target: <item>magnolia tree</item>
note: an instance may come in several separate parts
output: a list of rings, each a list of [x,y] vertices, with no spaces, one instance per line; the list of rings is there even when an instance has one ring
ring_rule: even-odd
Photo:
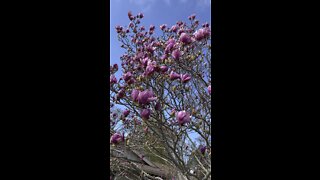
[[[140,24],[144,14],[133,15],[130,11],[128,15],[130,22],[127,27],[117,26],[116,30],[121,46],[126,51],[121,57],[121,77],[116,78],[115,73],[120,71],[117,63],[110,67],[110,102],[111,106],[110,131],[110,139],[111,147],[110,152],[111,174],[132,179],[211,179],[211,154],[212,150],[211,143],[211,128],[212,122],[211,107],[211,31],[208,23],[200,24],[194,15],[189,16],[189,22],[179,21],[169,28],[165,23],[159,27],[159,36],[155,32],[156,28],[153,24],[146,28]]]

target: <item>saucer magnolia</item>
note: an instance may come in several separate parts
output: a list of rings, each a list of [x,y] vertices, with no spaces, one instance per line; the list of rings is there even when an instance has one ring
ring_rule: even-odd
[[[200,151],[203,155],[204,154],[206,150],[206,146],[200,146]]]
[[[154,93],[150,90],[147,90],[140,92],[137,98],[138,102],[143,105],[148,104],[152,101],[153,101],[157,99],[154,95]]]
[[[179,124],[182,125],[186,123],[189,123],[190,121],[190,114],[188,112],[184,111],[180,111],[176,114],[176,118]]]
[[[117,133],[116,133],[112,135],[110,141],[111,144],[117,144],[121,142],[122,140],[123,142],[124,136],[121,135]]]
[[[196,19],[195,13],[186,18],[185,21],[177,21],[172,24],[152,25],[142,22],[143,14],[136,14],[129,12],[124,26],[117,26],[112,33],[119,39],[119,46],[124,52],[120,57],[120,63],[110,65],[110,121],[109,118],[111,136],[110,143],[119,146],[111,146],[110,152],[110,169],[113,175],[120,179],[127,174],[133,179],[156,179],[156,175],[162,179],[172,179],[173,177],[181,179],[211,179],[211,140],[212,118],[211,103],[214,99],[210,98],[211,92],[211,26]],[[135,163],[133,151],[138,159],[143,154],[147,163],[142,166],[131,166],[133,161]],[[156,168],[146,164],[160,165]],[[124,147],[118,145],[123,142]],[[123,137],[126,133],[126,141]]]
[[[185,44],[190,44],[192,41],[190,36],[186,33],[182,33],[180,36],[180,41]]]
[[[139,90],[135,89],[133,90],[132,91],[131,96],[133,101],[136,101],[134,102],[138,101],[138,96],[140,92]]]
[[[132,73],[131,72],[127,72],[127,73],[123,75],[123,79],[126,81],[127,81],[132,77]]]
[[[171,71],[169,78],[170,76],[170,80],[180,79],[178,78],[180,78],[180,74],[178,74],[173,71]]]
[[[168,71],[168,67],[166,66],[160,66],[160,68],[161,72],[165,72]]]
[[[176,60],[178,60],[180,58],[181,54],[182,53],[178,50],[174,50],[172,53],[172,57]]]
[[[118,83],[117,82],[117,80],[115,76],[113,75],[111,75],[110,78],[110,84]]]
[[[185,83],[189,81],[190,79],[191,81],[191,76],[187,74],[184,74],[183,76],[182,74],[180,78],[183,83]]]
[[[149,109],[144,109],[141,111],[141,115],[142,119],[146,119],[145,120],[149,119],[151,112],[151,110]]]
[[[126,118],[130,113],[130,111],[126,109],[123,113],[123,114]]]

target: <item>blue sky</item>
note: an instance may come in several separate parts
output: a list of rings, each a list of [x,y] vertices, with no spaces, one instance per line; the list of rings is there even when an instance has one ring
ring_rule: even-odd
[[[159,26],[162,24],[166,24],[170,27],[180,20],[184,21],[188,21],[187,17],[194,13],[196,14],[196,18],[200,20],[200,24],[211,21],[211,0],[110,0],[110,55],[110,65],[116,63],[120,64],[120,57],[124,52],[120,46],[120,44],[117,39],[117,34],[115,30],[115,25],[127,26],[130,22],[128,18],[127,13],[129,10],[132,11],[133,15],[137,15],[140,11],[145,15],[141,22],[147,29],[152,23],[156,28],[156,32],[159,32]]]

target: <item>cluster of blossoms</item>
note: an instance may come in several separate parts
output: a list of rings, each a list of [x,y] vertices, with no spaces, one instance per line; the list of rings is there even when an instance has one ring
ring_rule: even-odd
[[[122,48],[126,49],[126,53],[121,56],[121,63],[122,73],[118,78],[114,75],[119,69],[117,64],[110,66],[110,80],[111,100],[114,104],[118,104],[125,107],[120,115],[112,114],[113,118],[122,120],[123,125],[127,131],[133,132],[137,131],[137,125],[146,134],[153,131],[157,128],[168,128],[167,132],[174,132],[178,137],[181,132],[186,132],[186,129],[195,131],[201,135],[204,139],[201,146],[197,147],[199,152],[204,155],[210,148],[211,105],[211,47],[209,43],[211,40],[211,32],[209,24],[205,22],[200,28],[199,23],[194,14],[187,18],[191,21],[191,25],[180,21],[170,27],[166,24],[159,25],[159,29],[163,32],[163,36],[155,38],[156,26],[152,25],[148,26],[142,26],[140,21],[144,16],[140,13],[134,16],[130,11],[128,17],[130,21],[127,27],[117,26],[115,28]],[[115,133],[111,136],[110,143],[114,144],[118,144],[124,140],[124,134],[119,133]],[[186,155],[189,150],[191,148],[186,148]]]
[[[141,84],[142,81],[158,73],[172,81],[179,79],[183,84],[187,83],[192,79],[192,75],[187,73],[176,73],[173,67],[169,72],[168,70],[172,67],[172,60],[179,62],[183,60],[191,55],[191,59],[195,59],[194,55],[189,53],[197,44],[210,38],[211,32],[208,23],[203,24],[201,29],[195,30],[198,25],[199,21],[195,19],[195,14],[189,16],[189,20],[194,21],[193,27],[188,29],[185,23],[179,21],[170,28],[165,24],[159,26],[161,30],[168,33],[175,34],[174,36],[168,36],[168,40],[164,41],[157,40],[151,36],[155,30],[155,26],[150,24],[149,31],[145,32],[145,26],[137,27],[141,20],[144,16],[140,12],[137,16],[133,16],[131,12],[128,12],[128,16],[131,22],[129,24],[128,29],[121,26],[116,26],[116,30],[120,37],[127,38],[130,30],[135,34],[131,38],[131,42],[136,45],[136,52],[130,55],[125,53],[122,57],[121,56],[124,73],[118,82],[117,79],[113,73],[118,70],[118,65],[114,64],[111,68],[110,85],[120,84],[120,80],[126,82],[119,86],[115,99],[120,100],[126,96],[126,88]],[[147,90],[141,91],[137,89],[133,89],[131,95],[133,102],[137,102],[141,106],[140,117],[143,119],[149,119],[151,114],[151,109],[145,107],[157,99],[152,90]],[[190,122],[190,114],[184,110],[178,112],[176,118],[177,122],[182,125],[186,123]],[[126,48],[130,52],[134,51],[125,42],[122,47]],[[161,109],[161,105],[158,101],[155,106],[155,110]],[[124,113],[125,118],[131,112],[127,109]],[[207,90],[210,95],[211,93],[211,85],[208,85]],[[162,53],[154,54],[158,49]]]

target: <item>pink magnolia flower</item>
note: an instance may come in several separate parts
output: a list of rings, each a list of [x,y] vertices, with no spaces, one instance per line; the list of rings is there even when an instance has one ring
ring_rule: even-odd
[[[149,58],[147,57],[141,60],[142,65],[147,66],[147,64],[149,60]]]
[[[181,73],[181,77],[180,77],[182,82],[185,83],[191,80],[191,76],[187,74],[182,75]]]
[[[155,70],[154,66],[148,66],[147,65],[146,70],[145,72],[147,76],[152,74]]]
[[[176,51],[175,49],[172,53],[172,57],[176,60],[178,60],[180,58],[181,54],[181,52],[180,51],[176,49]]]
[[[154,25],[150,25],[150,26],[149,30],[152,31],[156,28],[155,27]]]
[[[166,24],[162,24],[161,26],[160,24],[160,29],[163,30],[166,28]]]
[[[146,90],[141,92],[140,92],[137,98],[137,99],[139,103],[139,104],[143,105],[148,104],[152,101],[156,100],[158,98],[156,98],[151,90]]]
[[[130,84],[132,84],[136,81],[134,80],[136,79],[133,78],[129,79],[127,83]]]
[[[142,119],[146,120],[149,119],[151,112],[151,110],[149,109],[144,109],[141,111],[141,115]]]
[[[175,44],[175,40],[173,39],[169,39],[166,43],[166,45],[173,44]]]
[[[130,72],[128,72],[123,75],[123,79],[127,82],[132,76],[132,73]]]
[[[201,40],[210,36],[210,30],[207,26],[206,28],[202,28],[198,30],[194,33],[195,38],[197,41],[201,41]]]
[[[202,146],[201,144],[200,148],[200,152],[203,154],[204,154],[206,150],[206,146]]]
[[[128,17],[131,18],[129,17],[133,16],[131,11],[128,11]]]
[[[123,114],[126,118],[130,113],[130,112],[127,108],[123,113]]]
[[[110,78],[110,84],[118,83],[117,82],[117,80],[115,76],[113,75],[111,75]]]
[[[164,60],[167,58],[167,54],[163,54],[160,59],[163,61]]]
[[[122,27],[118,25],[118,26],[115,27],[117,32],[117,33],[121,33],[123,29],[123,27]]]
[[[117,97],[119,98],[123,98],[125,96],[125,92],[124,89],[122,89],[118,92]]]
[[[167,53],[171,52],[174,46],[174,43],[170,43],[166,46],[165,51],[165,53]]]
[[[182,125],[186,123],[189,123],[190,121],[190,114],[188,112],[184,111],[179,111],[176,115],[176,119],[180,125]]]
[[[113,67],[117,72],[118,69],[118,64],[114,64]]]
[[[138,16],[140,19],[144,17],[145,16],[141,13],[139,13]]]
[[[180,74],[178,74],[173,71],[171,71],[170,76],[169,74],[170,80],[174,80],[180,78]]]
[[[194,20],[196,16],[197,15],[193,14],[189,16],[188,19],[190,20]]]
[[[183,33],[180,35],[180,39],[179,39],[182,43],[186,44],[190,44],[192,41],[191,42],[191,38],[187,33]]]
[[[120,134],[116,133],[112,135],[110,141],[111,144],[117,144],[119,143],[123,140],[124,136],[123,138]]]
[[[177,32],[177,31],[179,27],[178,25],[173,25],[170,30],[173,32]]]
[[[129,25],[129,27],[133,28],[134,26],[133,22],[130,22]]]
[[[138,96],[140,92],[139,90],[135,89],[133,89],[131,95],[131,96],[134,102],[135,100],[135,103],[138,99]]]
[[[160,67],[161,72],[165,72],[168,71],[168,67],[163,65],[163,66]]]

